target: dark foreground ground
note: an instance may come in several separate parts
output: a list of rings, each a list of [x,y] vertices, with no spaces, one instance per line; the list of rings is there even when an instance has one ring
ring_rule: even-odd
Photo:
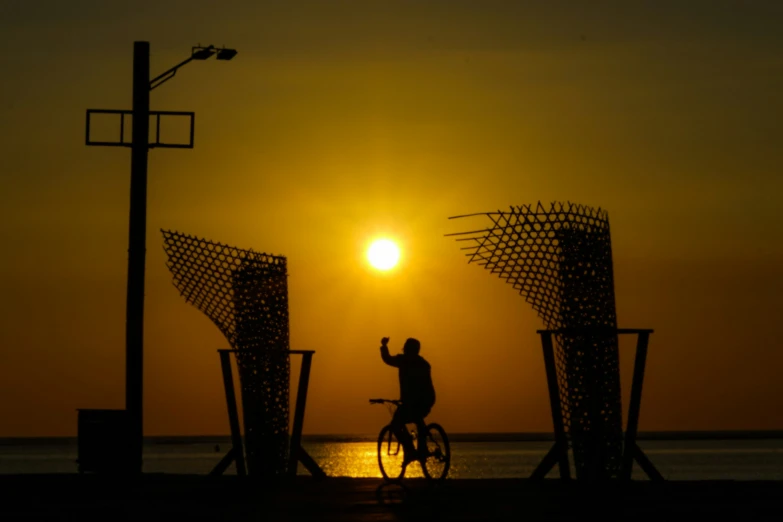
[[[431,488],[421,481],[412,480],[403,487],[383,484],[379,479],[330,478],[317,482],[307,477],[298,477],[296,481],[272,488],[233,476],[219,477],[164,475],[146,475],[134,481],[86,475],[0,475],[0,521],[35,520],[117,520],[322,521],[450,520],[457,521],[492,520],[537,521],[605,520],[634,521],[706,520],[783,521],[783,482],[740,482],[726,481],[611,484],[599,487],[551,480],[536,483],[528,480],[452,480]]]

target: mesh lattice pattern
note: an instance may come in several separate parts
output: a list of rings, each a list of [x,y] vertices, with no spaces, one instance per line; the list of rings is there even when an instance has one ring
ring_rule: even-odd
[[[286,258],[236,248],[175,232],[162,230],[165,249],[175,285],[183,297],[207,315],[225,335],[236,354],[240,378],[248,469],[253,475],[280,476],[286,471],[288,447],[290,362],[289,357],[289,330]]]
[[[464,248],[470,261],[477,263],[511,284],[541,316],[547,329],[568,329],[570,333],[555,335],[556,363],[563,421],[573,453],[578,477],[615,477],[620,469],[622,446],[622,421],[619,364],[611,246],[608,216],[605,210],[568,203],[552,203],[547,210],[541,204],[513,207],[507,212],[494,212],[479,214],[489,217],[493,225],[489,229],[453,234],[472,244]]]

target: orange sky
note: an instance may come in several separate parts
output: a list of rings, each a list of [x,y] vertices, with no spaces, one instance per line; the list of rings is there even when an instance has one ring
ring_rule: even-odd
[[[779,3],[659,2],[645,9],[619,2],[575,8],[572,2],[530,8],[525,2],[254,2],[150,2],[54,1],[0,3],[0,70],[0,245],[0,436],[75,435],[77,408],[124,408],[124,336],[129,167],[128,150],[84,146],[84,111],[88,108],[130,109],[133,40],[151,41],[153,76],[184,59],[196,43],[234,46],[241,52],[232,62],[191,63],[152,94],[152,109],[196,111],[196,149],[150,152],[146,299],[145,434],[213,434],[228,432],[217,350],[227,344],[212,322],[179,296],[166,269],[160,227],[288,257],[292,349],[315,349],[305,431],[312,433],[375,433],[388,418],[386,410],[366,404],[369,397],[396,395],[396,374],[379,360],[378,339],[389,335],[394,352],[408,336],[417,336],[432,367],[439,400],[431,416],[452,431],[545,431],[551,429],[536,315],[512,288],[462,257],[458,244],[443,234],[487,225],[482,219],[448,221],[448,216],[564,199],[608,209],[611,221],[619,324],[653,329],[640,423],[641,430],[783,429],[783,348],[775,329],[781,310],[783,115],[783,38]],[[403,249],[401,268],[384,276],[369,268],[362,257],[368,241],[378,235],[395,237]],[[623,387],[630,385],[631,345],[622,343]]]

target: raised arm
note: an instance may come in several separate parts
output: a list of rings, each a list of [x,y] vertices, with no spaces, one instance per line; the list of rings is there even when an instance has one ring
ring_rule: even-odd
[[[388,342],[388,338],[383,338],[381,342],[381,346],[380,348],[382,360],[388,365],[395,367],[400,367],[400,361],[399,363],[400,355],[391,356],[387,345]]]

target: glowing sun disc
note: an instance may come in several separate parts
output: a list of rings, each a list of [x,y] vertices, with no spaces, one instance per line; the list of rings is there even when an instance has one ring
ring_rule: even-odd
[[[386,239],[380,239],[373,242],[370,246],[367,252],[367,258],[370,264],[375,268],[379,270],[388,270],[392,268],[398,263],[400,256],[400,252],[398,247],[393,241]]]

